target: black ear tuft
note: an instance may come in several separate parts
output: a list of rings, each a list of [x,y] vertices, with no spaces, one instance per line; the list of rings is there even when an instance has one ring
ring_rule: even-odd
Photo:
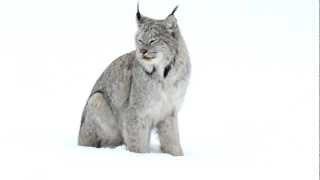
[[[137,10],[136,17],[139,22],[141,19],[141,15],[139,9],[139,1],[137,4]]]
[[[176,6],[175,7],[171,13],[170,12],[169,16],[174,15],[174,14],[178,8],[178,5]]]

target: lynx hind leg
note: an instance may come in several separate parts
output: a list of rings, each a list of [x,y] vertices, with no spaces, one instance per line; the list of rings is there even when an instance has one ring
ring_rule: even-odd
[[[82,122],[80,129],[78,143],[83,146],[102,147],[114,147],[122,144],[122,138],[118,126],[118,124],[113,114],[109,105],[106,101],[101,93],[94,93],[89,99],[83,113]]]

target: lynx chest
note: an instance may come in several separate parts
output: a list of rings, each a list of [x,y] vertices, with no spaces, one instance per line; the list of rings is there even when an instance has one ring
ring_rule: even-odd
[[[156,85],[156,87],[150,95],[150,99],[148,98],[150,101],[145,102],[148,104],[146,111],[147,110],[148,115],[152,117],[156,122],[163,119],[164,118],[179,110],[183,100],[185,93],[185,88],[182,81],[173,79],[165,79],[161,81],[159,81]]]

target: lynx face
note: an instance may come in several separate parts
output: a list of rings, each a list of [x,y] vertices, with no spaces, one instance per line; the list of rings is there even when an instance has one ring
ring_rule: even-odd
[[[177,38],[178,28],[176,20],[172,12],[166,19],[162,20],[157,20],[142,16],[138,10],[137,14],[137,18],[138,30],[136,34],[135,40],[136,46],[136,54],[139,61],[146,64],[162,64],[164,65],[169,63],[173,59],[177,52],[177,45],[178,41]]]

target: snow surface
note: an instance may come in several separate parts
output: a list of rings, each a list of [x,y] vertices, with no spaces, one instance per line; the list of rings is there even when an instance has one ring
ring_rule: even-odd
[[[319,42],[318,1],[262,1],[256,0],[204,1],[179,1],[180,7],[177,12],[178,20],[189,49],[193,66],[191,83],[183,106],[179,116],[179,123],[182,145],[185,153],[185,157],[174,157],[160,152],[156,136],[152,137],[152,153],[146,154],[129,153],[123,146],[113,149],[101,149],[80,147],[76,144],[82,110],[94,82],[112,60],[134,48],[133,37],[136,27],[134,16],[136,1],[33,1],[0,1],[0,106],[1,110],[0,123],[0,179],[80,179],[176,179],[257,180],[318,180],[319,170],[319,139],[318,134],[319,120],[319,68]],[[158,18],[165,17],[177,1],[145,1],[140,1],[141,13]]]

